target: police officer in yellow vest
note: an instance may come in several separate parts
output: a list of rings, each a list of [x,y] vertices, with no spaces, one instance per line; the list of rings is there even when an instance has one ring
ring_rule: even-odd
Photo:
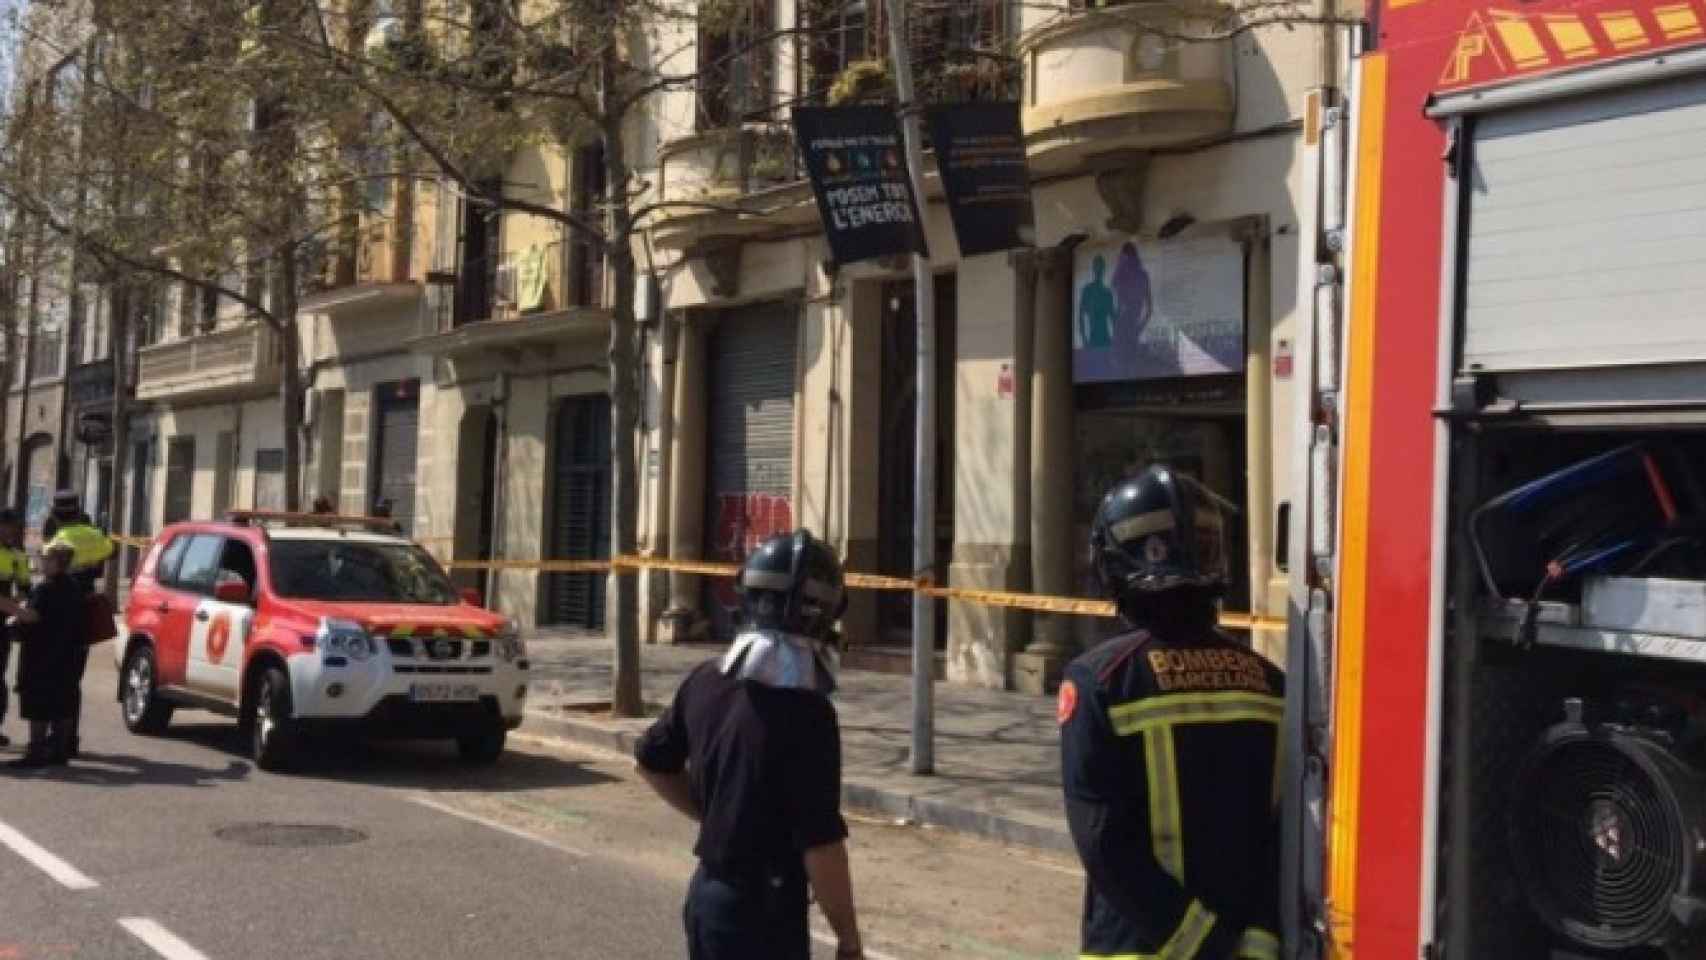
[[[74,492],[62,491],[54,495],[50,516],[44,521],[42,532],[44,550],[56,544],[67,546],[73,551],[70,576],[82,586],[86,594],[93,594],[107,560],[113,555],[115,547],[111,539],[93,523]],[[81,686],[88,659],[88,645],[79,643],[75,666],[76,686],[69,726],[68,750],[70,758],[75,759],[79,753]]]
[[[0,509],[0,596],[17,598],[28,592],[31,576],[28,558],[23,546],[23,521],[20,512],[11,508]],[[10,685],[5,681],[12,641],[8,628],[0,625],[0,724],[8,713]],[[0,732],[0,747],[10,745],[10,740]]]

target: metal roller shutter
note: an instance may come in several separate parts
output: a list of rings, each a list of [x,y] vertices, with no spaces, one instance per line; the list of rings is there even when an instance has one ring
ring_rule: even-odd
[[[1473,134],[1473,165],[1468,187],[1464,361],[1466,368],[1503,372],[1706,360],[1706,163],[1706,80],[1695,79],[1510,110],[1476,119]]]
[[[586,560],[610,557],[610,403],[607,395],[568,397],[559,403],[554,440],[554,469],[552,489],[553,530],[550,556],[554,559]],[[605,576],[588,573],[547,573],[545,622],[599,629],[605,624]]]
[[[712,333],[709,345],[709,407],[707,411],[707,470],[706,557],[736,563],[768,535],[793,529],[792,475],[798,310],[789,304],[769,304],[726,313]],[[709,580],[709,610],[714,637],[729,636],[736,599],[728,579]]]

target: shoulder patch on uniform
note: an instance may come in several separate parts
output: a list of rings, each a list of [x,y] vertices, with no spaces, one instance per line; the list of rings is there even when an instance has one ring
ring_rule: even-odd
[[[1069,721],[1075,712],[1078,702],[1078,691],[1075,683],[1070,680],[1064,680],[1060,686],[1057,695],[1057,724],[1064,725]]]

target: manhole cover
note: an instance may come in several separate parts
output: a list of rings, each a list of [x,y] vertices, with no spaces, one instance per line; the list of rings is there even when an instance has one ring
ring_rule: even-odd
[[[259,822],[230,825],[216,830],[214,835],[223,840],[258,847],[285,847],[300,848],[323,847],[354,844],[367,839],[367,834],[358,830],[330,825],[292,824]]]

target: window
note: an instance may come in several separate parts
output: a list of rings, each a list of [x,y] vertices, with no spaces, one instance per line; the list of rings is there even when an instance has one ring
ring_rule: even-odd
[[[64,338],[64,329],[57,319],[46,319],[31,338],[31,380],[41,380],[55,378],[62,374],[61,366]]]
[[[604,261],[601,247],[581,231],[573,230],[568,232],[569,281],[569,303],[578,306],[598,306],[602,303],[604,288]],[[605,156],[602,144],[598,143],[577,149],[574,159],[573,210],[594,219],[605,194]]]
[[[211,594],[224,553],[225,539],[219,535],[207,534],[197,534],[192,537],[179,566],[171,582],[173,586],[187,591]]]
[[[239,539],[229,539],[224,542],[224,546],[220,558],[215,582],[236,579],[240,579],[252,592],[256,585],[256,566],[250,546]]]
[[[273,588],[283,597],[351,602],[400,603],[451,605],[460,602],[457,592],[433,557],[414,544],[349,540],[326,541],[274,539],[268,554]]]
[[[285,484],[284,451],[280,449],[264,449],[256,451],[253,504],[256,510],[285,510]]]
[[[808,44],[811,73],[811,93],[814,98],[822,98],[841,73],[854,63],[881,58],[876,52],[883,49],[881,39],[872,35],[866,0],[817,0],[810,13]]]
[[[162,583],[171,583],[175,578],[179,565],[188,546],[193,537],[189,535],[179,535],[172,539],[161,553],[155,569],[155,576]]]
[[[773,102],[772,85],[774,46],[768,35],[775,30],[769,0],[753,0],[729,15],[729,22],[701,28],[698,45],[699,67],[698,128],[704,130],[724,128],[749,119],[761,118],[769,113]]]

